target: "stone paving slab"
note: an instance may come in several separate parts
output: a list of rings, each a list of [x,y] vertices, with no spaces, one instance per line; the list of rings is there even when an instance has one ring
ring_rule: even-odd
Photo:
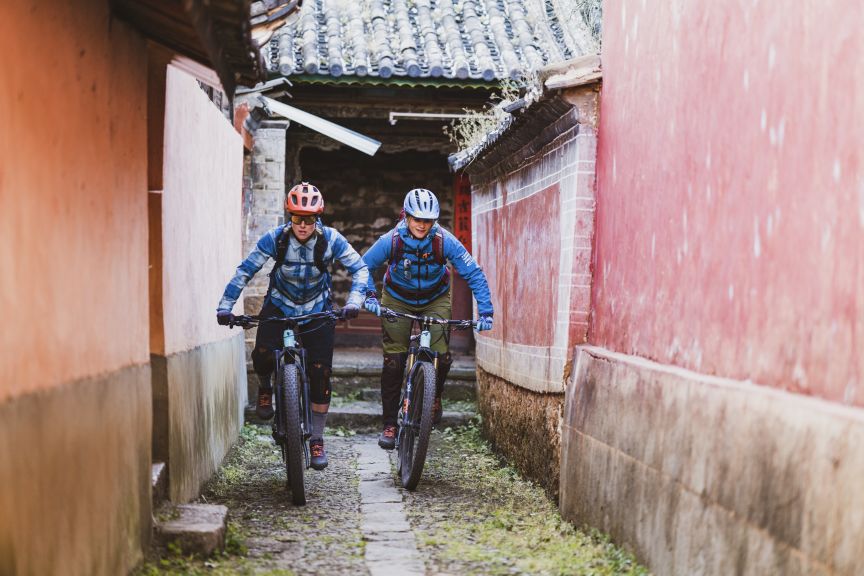
[[[185,504],[170,507],[165,513],[169,518],[156,522],[156,534],[159,541],[163,546],[173,542],[179,545],[184,554],[194,554],[205,557],[209,556],[224,547],[228,510],[227,506],[206,504]]]
[[[367,562],[367,568],[370,572],[370,576],[425,576],[425,566],[423,562],[419,560],[413,561],[406,560],[398,562],[391,561],[375,562]]]
[[[393,575],[420,576],[425,574],[425,565],[417,547],[416,538],[407,519],[401,493],[396,487],[391,472],[390,454],[371,444],[364,444],[357,447],[358,457],[358,466],[367,468],[360,471],[361,479],[359,486],[361,497],[360,513],[361,519],[361,532],[365,541],[364,559],[371,576],[384,575]],[[383,475],[386,471],[386,477],[373,479],[363,479],[363,473]]]

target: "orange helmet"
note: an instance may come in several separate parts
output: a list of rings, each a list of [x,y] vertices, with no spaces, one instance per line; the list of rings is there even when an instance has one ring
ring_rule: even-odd
[[[302,182],[291,188],[286,197],[285,204],[285,209],[292,214],[305,215],[315,215],[323,213],[324,209],[324,202],[321,194],[317,187],[306,182]]]

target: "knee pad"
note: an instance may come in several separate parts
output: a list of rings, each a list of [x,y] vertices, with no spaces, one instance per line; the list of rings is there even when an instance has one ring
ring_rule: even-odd
[[[264,378],[266,378],[269,383],[269,376],[273,371],[275,367],[275,355],[274,351],[261,347],[255,347],[251,353],[251,357],[254,371],[261,377],[263,382]]]
[[[318,363],[313,363],[307,369],[309,378],[310,390],[310,398],[313,403],[318,404],[330,404],[331,390],[330,379],[332,371],[331,367]]]

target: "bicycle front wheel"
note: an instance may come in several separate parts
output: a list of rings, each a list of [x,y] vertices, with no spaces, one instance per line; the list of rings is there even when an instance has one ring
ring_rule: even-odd
[[[304,482],[304,454],[303,437],[301,428],[300,397],[299,389],[300,381],[299,371],[296,364],[283,364],[281,402],[280,408],[285,428],[285,435],[282,448],[283,460],[286,468],[287,486],[291,492],[293,505],[304,505],[306,502]]]
[[[399,420],[400,425],[398,450],[400,474],[403,487],[409,490],[415,490],[420,480],[425,460],[432,428],[433,408],[436,385],[436,374],[434,366],[430,363],[422,361],[415,363],[409,376],[411,380],[411,394],[406,403],[403,399]]]

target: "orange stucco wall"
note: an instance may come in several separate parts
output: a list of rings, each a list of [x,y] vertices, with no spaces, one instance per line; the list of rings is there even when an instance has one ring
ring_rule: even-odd
[[[744,380],[864,407],[864,128],[864,5],[856,1],[790,3],[782,9],[772,2],[643,3],[612,0],[604,2],[603,97],[601,102],[594,308],[590,341],[610,349],[713,374]]]
[[[236,336],[237,330],[232,331],[215,324],[215,310],[227,282],[242,258],[242,205],[243,142],[231,124],[209,100],[194,78],[170,65],[167,69],[164,150],[164,189],[162,195],[162,263],[164,350],[153,351],[166,355]]]
[[[147,282],[146,107],[146,66],[143,40],[120,21],[109,18],[107,2],[93,1],[73,3],[4,3],[0,11],[0,211],[0,307],[3,317],[0,333],[0,401],[32,391],[148,361]]]

